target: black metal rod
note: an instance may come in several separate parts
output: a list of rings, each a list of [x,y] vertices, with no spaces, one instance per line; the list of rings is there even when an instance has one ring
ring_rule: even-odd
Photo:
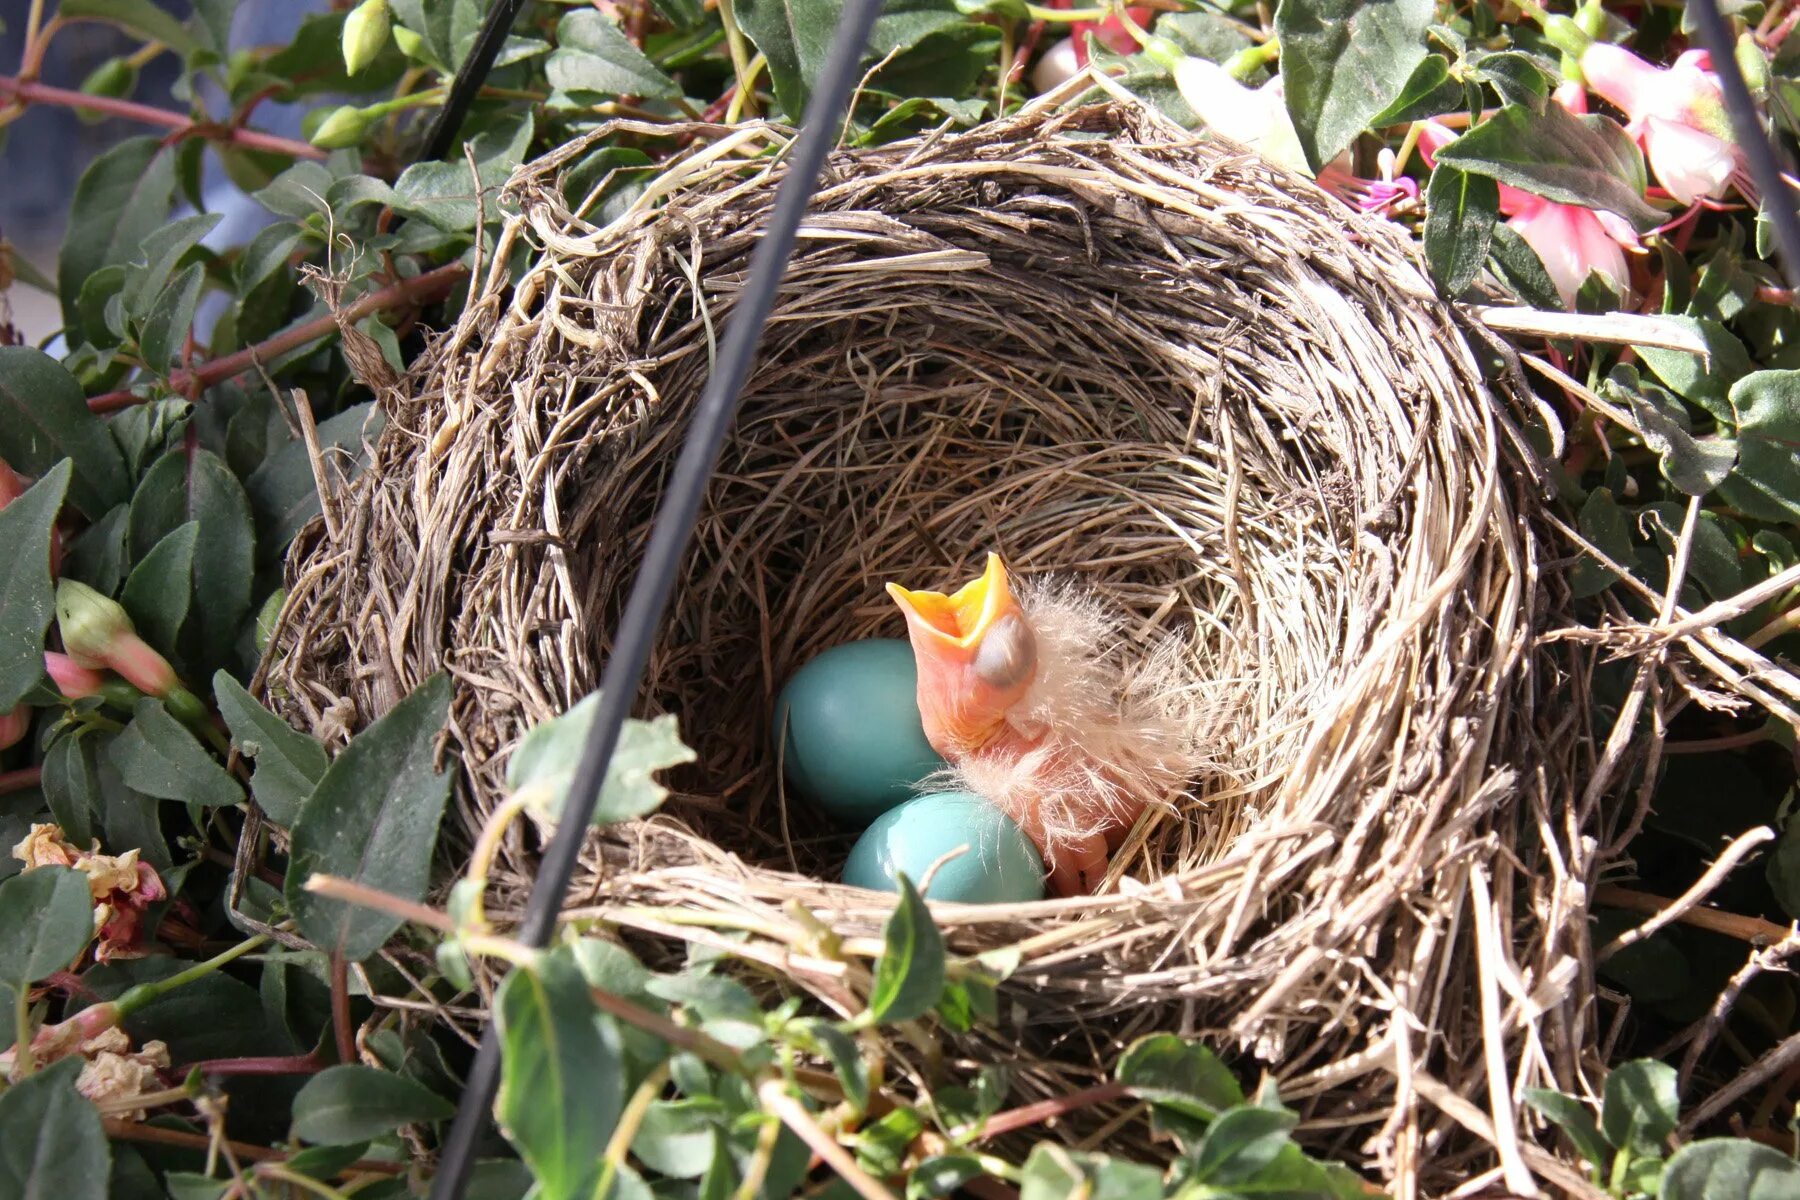
[[[1710,54],[1712,68],[1719,77],[1738,143],[1744,154],[1771,223],[1783,271],[1790,287],[1800,287],[1800,218],[1796,217],[1795,196],[1784,175],[1773,138],[1765,130],[1735,56],[1735,45],[1728,25],[1714,0],[1690,0],[1701,38]]]
[[[650,651],[693,532],[706,489],[735,418],[739,401],[825,158],[835,143],[859,73],[862,54],[883,0],[845,0],[829,55],[812,93],[765,231],[753,252],[746,287],[729,319],[715,367],[696,405],[688,431],[653,524],[648,545],[601,678],[602,697],[557,828],[542,860],[518,938],[539,948],[549,943],[619,736],[641,686]],[[500,1045],[491,1020],[476,1055],[432,1185],[431,1200],[459,1200],[500,1075]]]
[[[420,161],[429,161],[443,158],[451,152],[470,104],[490,73],[494,62],[526,0],[493,0],[476,40],[453,80],[444,103],[439,110],[428,135]]]

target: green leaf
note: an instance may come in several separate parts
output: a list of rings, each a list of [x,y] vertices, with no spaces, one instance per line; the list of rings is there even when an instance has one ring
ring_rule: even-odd
[[[93,737],[70,732],[51,743],[43,763],[41,785],[52,817],[73,844],[86,846],[94,837],[94,819],[104,809]]]
[[[290,827],[304,802],[328,768],[329,760],[321,743],[296,730],[256,701],[228,672],[221,670],[213,678],[214,697],[239,752],[255,763],[250,783],[252,796],[267,815],[278,824]]]
[[[204,280],[204,267],[194,262],[168,283],[151,304],[149,316],[143,323],[139,337],[140,354],[146,366],[157,375],[165,377],[180,355],[193,322]]]
[[[1771,521],[1790,522],[1800,518],[1800,371],[1776,370],[1750,373],[1733,385],[1728,398],[1737,418],[1738,463],[1718,489],[1720,498],[1748,515]]]
[[[1579,1155],[1595,1168],[1603,1169],[1612,1161],[1612,1154],[1588,1106],[1577,1098],[1554,1090],[1533,1088],[1525,1090],[1524,1099],[1532,1109],[1561,1128],[1569,1137]]]
[[[0,945],[0,981],[10,985],[28,985],[68,967],[94,934],[93,902],[85,873],[56,866],[43,866],[21,872],[0,884]]]
[[[1666,1140],[1676,1127],[1679,1115],[1678,1077],[1675,1069],[1654,1060],[1639,1059],[1615,1068],[1608,1076],[1604,1089],[1600,1126],[1607,1141],[1616,1148],[1627,1149],[1640,1156],[1661,1155]]]
[[[1471,82],[1491,84],[1507,105],[1522,104],[1536,111],[1542,108],[1550,93],[1551,80],[1535,60],[1528,55],[1517,51],[1472,54],[1466,76]]]
[[[0,456],[18,472],[43,477],[61,460],[71,459],[75,472],[69,483],[68,500],[90,519],[96,519],[127,497],[123,458],[103,419],[88,410],[80,384],[53,358],[34,348],[22,346],[0,346]]]
[[[278,560],[293,537],[321,511],[310,451],[304,441],[297,439],[268,455],[244,482],[256,517],[260,560],[266,563]],[[351,406],[316,426],[316,438],[320,449],[345,478],[354,477],[366,461],[364,442],[376,436],[385,423],[385,415],[371,402]]]
[[[552,87],[565,91],[671,99],[681,94],[680,87],[639,50],[612,20],[598,11],[580,8],[563,17],[557,28],[558,48],[545,63],[546,76]]]
[[[951,1195],[969,1181],[986,1172],[978,1158],[968,1154],[954,1153],[927,1157],[920,1161],[907,1180],[906,1200],[930,1200]]]
[[[1020,1190],[1020,1200],[1163,1200],[1162,1172],[1150,1166],[1115,1159],[1102,1155],[1077,1152],[1049,1143],[1040,1143],[1033,1150],[1024,1167]]]
[[[154,311],[153,301],[164,290],[182,257],[213,229],[223,217],[219,213],[202,213],[172,221],[146,238],[141,253],[123,271],[123,284],[120,295],[126,313],[133,319],[141,322]]]
[[[1665,1163],[1657,1193],[1658,1200],[1791,1200],[1800,1194],[1800,1162],[1772,1148],[1745,1139],[1717,1138],[1695,1141],[1681,1148]]]
[[[868,1066],[855,1039],[831,1021],[813,1018],[795,1022],[794,1029],[800,1034],[805,1047],[827,1059],[831,1064],[844,1090],[846,1099],[859,1111],[866,1110],[870,1097],[870,1082]]]
[[[1753,365],[1742,343],[1716,322],[1706,319],[1670,315],[1661,319],[1698,336],[1708,349],[1704,358],[1688,352],[1648,346],[1637,346],[1633,348],[1645,366],[1667,387],[1683,398],[1697,404],[1721,422],[1735,422],[1735,407],[1729,397],[1729,389],[1752,370]]]
[[[778,103],[790,120],[798,121],[829,52],[841,6],[833,0],[736,0],[735,11],[743,31],[765,56]]]
[[[910,1021],[933,1010],[944,991],[944,940],[913,883],[902,873],[900,878],[900,900],[883,933],[881,958],[875,962],[875,985],[870,994],[865,1019],[870,1023]]]
[[[15,500],[0,510],[0,546],[5,547],[4,574],[0,576],[0,713],[9,711],[44,678],[45,633],[54,612],[54,591],[50,576],[50,553],[54,523],[70,481],[71,467],[66,459]]]
[[[170,715],[160,700],[146,696],[137,702],[133,718],[108,750],[114,766],[136,791],[161,799],[212,807],[240,803],[244,798],[240,787],[186,727]]]
[[[62,0],[58,12],[64,18],[85,17],[99,19],[121,27],[145,40],[162,42],[185,58],[197,47],[193,36],[181,21],[151,0]]]
[[[1525,306],[1558,311],[1564,307],[1561,296],[1538,255],[1509,224],[1501,223],[1493,227],[1490,251],[1496,270]]]
[[[267,185],[252,194],[252,198],[273,213],[298,221],[332,211],[327,196],[335,181],[332,172],[323,164],[312,161],[301,161],[283,171]],[[259,262],[265,262],[270,249],[263,246],[257,256]],[[246,251],[246,262],[252,256]]]
[[[167,534],[139,562],[127,579],[120,600],[140,634],[154,647],[166,653],[174,653],[193,593],[193,564],[200,527],[198,521],[190,521]]]
[[[1390,107],[1406,88],[1415,70],[1426,57],[1425,33],[1435,16],[1433,0],[1280,0],[1274,23],[1281,44],[1280,69],[1287,106],[1303,149],[1315,171],[1336,157],[1374,118]]]
[[[1743,531],[1712,512],[1701,510],[1695,523],[1685,582],[1690,586],[1697,584],[1711,599],[1722,600],[1734,596],[1746,585],[1737,547]],[[1643,506],[1639,520],[1639,528],[1651,534],[1663,556],[1672,561],[1677,538],[1684,524],[1686,505],[1670,499]],[[1666,571],[1651,585],[1660,589],[1667,586]],[[1685,602],[1695,603],[1690,595]]]
[[[1196,1177],[1206,1182],[1227,1187],[1248,1182],[1272,1164],[1291,1142],[1287,1134],[1298,1122],[1297,1114],[1278,1108],[1245,1106],[1229,1109],[1218,1116],[1192,1153]]]
[[[695,752],[680,741],[678,719],[672,714],[663,714],[647,721],[629,717],[622,728],[591,823],[603,826],[654,812],[668,793],[653,777],[656,771],[695,761]],[[531,808],[547,820],[559,819],[590,729],[599,707],[600,693],[593,692],[561,716],[536,725],[521,740],[508,763],[507,779],[510,790],[532,790]]]
[[[495,1105],[496,1120],[537,1179],[540,1200],[572,1200],[591,1192],[603,1150],[624,1105],[624,1084],[617,1032],[611,1019],[595,1010],[587,984],[566,951],[558,950],[510,971],[496,996],[494,1010],[502,1042],[502,1079]]]
[[[1536,112],[1524,105],[1508,106],[1439,150],[1437,160],[1555,201],[1615,212],[1642,228],[1655,227],[1665,215],[1641,199],[1641,165],[1635,148],[1616,125],[1604,118],[1583,119],[1552,103]]]
[[[345,1064],[331,1067],[309,1079],[292,1103],[294,1134],[306,1141],[331,1145],[361,1143],[392,1132],[404,1125],[448,1119],[455,1112],[453,1104],[404,1076],[366,1066]]]
[[[1222,1111],[1244,1103],[1244,1095],[1234,1076],[1208,1048],[1171,1034],[1154,1034],[1135,1041],[1118,1060],[1115,1077],[1139,1097],[1197,1119],[1209,1121]]]
[[[1167,38],[1188,55],[1222,63],[1235,53],[1253,45],[1242,24],[1218,12],[1197,11],[1193,12],[1166,12],[1158,16],[1152,31]]]
[[[1424,248],[1432,273],[1448,296],[1459,297],[1475,282],[1487,260],[1498,213],[1499,189],[1493,179],[1467,173],[1451,166],[1440,165],[1432,172],[1427,189],[1428,213],[1423,235]]]
[[[479,214],[476,178],[461,153],[454,162],[420,162],[408,167],[395,183],[393,206],[401,214],[418,218],[438,228],[451,231],[474,230]],[[522,114],[516,119],[505,120],[472,140],[471,150],[479,175],[479,186],[489,221],[500,216],[494,193],[522,160],[532,134],[532,122],[529,114]]]
[[[204,448],[189,454],[181,450],[171,451],[151,466],[132,497],[127,536],[134,559],[146,557],[164,537],[188,522],[199,521],[193,564],[193,594],[202,601],[190,614],[193,631],[215,665],[231,648],[250,609],[255,553],[255,537],[249,502],[241,483],[223,460]]]
[[[74,1088],[84,1060],[72,1055],[0,1092],[0,1194],[12,1200],[107,1200],[112,1153],[97,1109]]]
[[[1657,453],[1661,472],[1665,479],[1679,491],[1692,496],[1702,496],[1715,489],[1730,475],[1738,460],[1738,443],[1732,439],[1720,437],[1696,438],[1675,415],[1637,392],[1627,391],[1623,395],[1637,423],[1637,431],[1647,447]]]
[[[971,93],[995,61],[1002,39],[1000,31],[988,25],[964,22],[946,27],[930,34],[894,57],[873,76],[870,86],[896,95],[912,97],[961,96]]]
[[[103,267],[131,262],[150,235],[163,226],[172,205],[175,183],[175,154],[165,152],[160,138],[149,136],[126,140],[95,159],[80,179],[70,209],[68,232],[59,258],[58,283],[66,326],[78,325],[75,302],[89,276]]]
[[[319,872],[353,880],[412,901],[424,895],[441,815],[450,787],[450,774],[434,771],[435,745],[449,714],[450,684],[446,675],[432,676],[373,725],[356,736],[331,764],[301,807],[291,832],[290,860],[285,882],[285,898],[304,935],[315,944],[358,962],[377,951],[402,921],[397,917],[306,892],[305,880]]]
[[[239,294],[247,294],[286,268],[289,260],[307,236],[307,231],[294,223],[283,221],[270,225],[259,231],[245,248],[236,265],[235,280]]]
[[[1578,515],[1578,530],[1589,543],[1620,565],[1628,565],[1633,559],[1629,522],[1608,488],[1596,488],[1588,497]],[[1620,578],[1618,572],[1586,553],[1572,566],[1569,577],[1572,594],[1580,598],[1599,594]]]
[[[1379,129],[1425,119],[1458,109],[1465,101],[1465,92],[1461,81],[1452,77],[1449,61],[1442,54],[1429,54],[1419,63],[1391,104],[1368,121],[1371,128]]]

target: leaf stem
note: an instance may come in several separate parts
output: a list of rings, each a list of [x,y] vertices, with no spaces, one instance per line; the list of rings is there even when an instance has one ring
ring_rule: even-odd
[[[348,964],[341,947],[332,951],[329,959],[330,971],[332,1023],[340,1062],[347,1064],[357,1062],[355,1035],[351,1025],[350,1002],[348,982]]]
[[[168,380],[169,392],[177,394],[203,389],[241,374],[273,358],[337,331],[339,317],[329,314],[293,326],[253,346],[207,363],[193,370],[175,371]],[[469,273],[467,266],[457,261],[371,293],[348,305],[339,316],[352,323],[373,313],[411,303],[428,303],[440,298]],[[88,399],[89,410],[100,413],[114,412],[143,402],[149,397],[127,390],[107,393]]]
[[[747,40],[736,18],[734,0],[719,0],[718,10],[726,36],[729,53],[738,85],[738,98],[735,102],[740,111],[752,117],[757,115],[753,93],[754,77]]]
[[[197,136],[230,142],[245,148],[322,161],[326,152],[307,143],[257,131],[197,120],[185,114],[120,98],[99,96],[51,86],[12,76],[0,76],[0,101],[16,104],[22,109],[32,104],[46,104],[84,110],[172,129],[176,139]]]
[[[29,999],[29,986],[14,986],[14,1008],[16,1063],[17,1074],[21,1077],[31,1074],[35,1069],[35,1058],[32,1047],[33,1035],[31,1025]]]
[[[493,812],[484,824],[471,854],[469,864],[465,871],[465,881],[473,885],[468,919],[470,928],[485,932],[491,928],[485,909],[485,892],[492,865],[502,841],[513,824],[534,797],[530,788],[520,788],[508,796]]]
[[[652,1070],[638,1086],[619,1118],[605,1149],[602,1171],[593,1195],[606,1196],[611,1194],[618,1167],[624,1160],[650,1106],[661,1094],[670,1076],[670,1063],[666,1060]]]
[[[257,1165],[253,1170],[257,1176],[278,1180],[303,1191],[312,1193],[326,1200],[348,1200],[345,1193],[322,1182],[287,1168],[278,1161],[269,1161]]]
[[[1113,10],[1110,6],[1064,9],[1054,9],[1027,3],[1024,9],[1029,20],[1051,23],[1067,23],[1101,21],[1113,15]]]
[[[770,1079],[757,1090],[763,1105],[777,1116],[822,1160],[865,1200],[897,1200],[893,1193],[867,1173],[818,1123],[802,1104],[788,1092],[780,1080]]]
[[[261,947],[270,940],[268,935],[258,934],[211,958],[195,964],[180,972],[162,979],[136,985],[122,993],[113,1003],[121,1020],[157,1001],[168,993],[213,973],[239,958]]]
[[[590,988],[590,996],[597,1007],[612,1016],[658,1037],[674,1046],[692,1053],[715,1067],[741,1075],[745,1069],[743,1057],[738,1051],[700,1031],[679,1025],[667,1017],[644,1008],[631,1001],[599,988]]]

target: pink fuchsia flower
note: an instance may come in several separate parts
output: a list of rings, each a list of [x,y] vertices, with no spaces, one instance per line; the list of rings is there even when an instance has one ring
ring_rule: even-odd
[[[1417,200],[1419,193],[1417,182],[1408,176],[1395,176],[1396,156],[1391,148],[1383,147],[1377,156],[1378,178],[1364,179],[1331,163],[1319,174],[1321,184],[1340,198],[1366,213],[1381,213],[1404,203]]]
[[[1738,151],[1732,141],[1720,83],[1710,68],[1710,56],[1703,50],[1687,51],[1669,68],[1660,68],[1617,45],[1595,42],[1584,50],[1578,62],[1589,87],[1627,114],[1627,131],[1638,141],[1657,180],[1682,205],[1724,195],[1739,167]]]
[[[1639,249],[1639,238],[1629,222],[1614,213],[1551,201],[1501,183],[1499,187],[1499,210],[1508,217],[1507,223],[1538,255],[1565,306],[1572,308],[1580,288],[1591,275],[1599,275],[1617,294],[1629,294],[1629,275],[1626,251]],[[1421,125],[1420,152],[1429,166],[1437,151],[1458,135],[1438,122],[1426,122]]]
[[[83,666],[67,655],[47,650],[45,654],[46,671],[62,696],[69,700],[82,699],[99,693],[106,682],[106,677],[100,672]]]
[[[29,870],[48,865],[76,869],[87,875],[94,904],[94,927],[98,939],[94,957],[100,962],[143,956],[144,916],[150,904],[167,898],[167,890],[154,868],[140,861],[137,848],[117,856],[100,854],[98,841],[86,852],[69,842],[58,824],[33,824],[25,839],[13,847],[13,855]]]

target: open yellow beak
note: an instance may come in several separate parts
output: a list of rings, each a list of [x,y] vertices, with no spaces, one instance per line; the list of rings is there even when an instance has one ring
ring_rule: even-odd
[[[982,575],[950,595],[928,591],[911,591],[890,582],[885,589],[903,609],[910,627],[929,636],[939,645],[970,651],[978,646],[983,635],[1012,605],[1006,570],[998,554],[990,552]]]

